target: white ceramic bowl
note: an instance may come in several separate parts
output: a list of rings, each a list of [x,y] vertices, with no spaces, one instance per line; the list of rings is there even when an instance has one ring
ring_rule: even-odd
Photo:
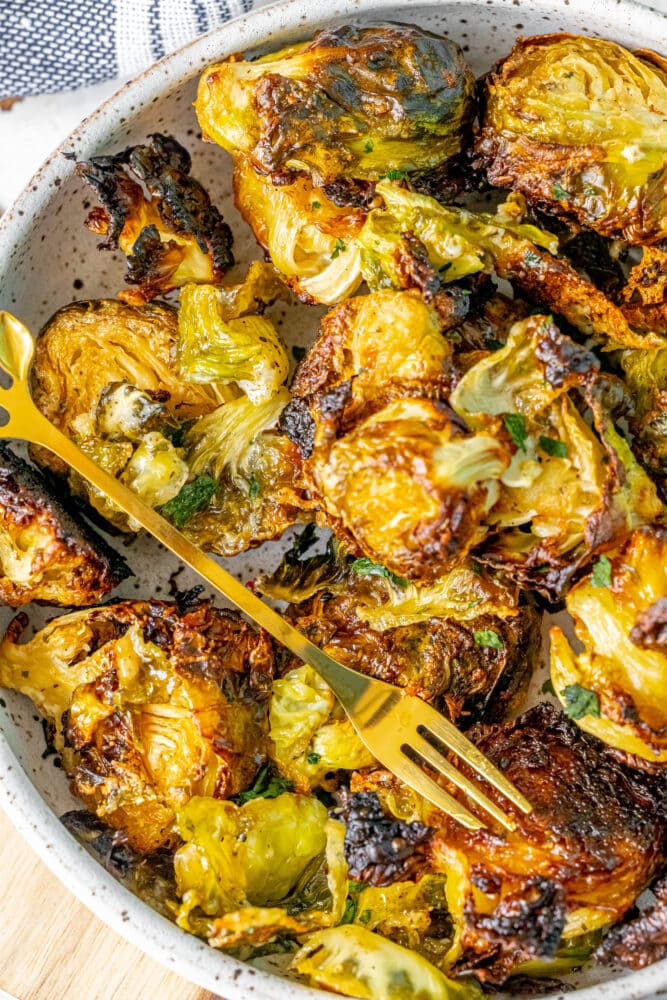
[[[14,312],[35,330],[59,307],[77,298],[114,295],[122,285],[123,261],[96,250],[96,240],[81,226],[89,195],[75,175],[73,160],[119,149],[155,131],[171,132],[193,152],[193,174],[204,182],[235,230],[237,255],[243,263],[257,255],[254,241],[232,206],[230,187],[230,160],[219,148],[201,144],[192,105],[199,73],[210,63],[242,50],[273,49],[308,36],[327,23],[365,17],[410,21],[450,36],[461,44],[477,74],[510,50],[516,36],[566,30],[613,38],[630,47],[667,48],[667,18],[626,0],[439,0],[285,0],[226,25],[169,56],[123,88],[90,117],[50,157],[0,223],[0,307]],[[227,957],[181,931],[131,895],[78,846],[56,817],[77,804],[70,798],[63,774],[41,758],[43,735],[31,705],[23,697],[4,693],[0,705],[0,801],[22,834],[65,885],[105,922],[166,966],[207,989],[235,1000],[287,1000],[324,995]],[[667,960],[629,976],[596,969],[577,979],[579,1000],[632,1000],[667,993]],[[137,577],[120,592],[128,596],[155,596],[155,550],[152,541],[142,540],[127,552]],[[301,308],[276,315],[293,341],[313,334],[318,312]],[[279,547],[271,544],[261,551],[227,562],[247,579],[264,563],[275,563]],[[163,581],[175,567],[172,559],[160,554]]]

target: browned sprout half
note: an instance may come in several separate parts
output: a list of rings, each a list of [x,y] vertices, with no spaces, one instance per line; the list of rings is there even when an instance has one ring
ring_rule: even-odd
[[[329,185],[334,199],[344,202],[358,195],[358,189],[343,182],[351,180],[376,180],[382,175],[423,170],[438,166],[462,149],[474,111],[474,77],[458,44],[409,24],[385,24],[363,26],[350,24],[323,29],[308,41],[251,61],[235,58],[208,68],[201,78],[195,106],[203,135],[235,155],[244,154],[260,172],[280,181],[302,172],[311,174],[316,183]]]
[[[640,969],[667,957],[667,876],[663,876],[651,888],[656,903],[646,905],[639,913],[635,912],[632,916],[609,934],[595,954],[595,958],[602,963],[612,965],[620,965],[635,970]]]
[[[642,244],[658,244],[667,237],[667,62],[652,51],[633,53],[612,41],[569,34],[553,34],[520,39],[511,52],[485,80],[485,108],[476,149],[493,185],[521,190],[530,201],[548,208],[550,212],[574,219],[604,235]]]
[[[268,704],[273,668],[273,647],[266,635],[255,633],[235,612],[219,611],[204,603],[181,611],[176,605],[159,601],[125,601],[90,610],[73,612],[49,623],[27,642],[18,642],[27,623],[23,615],[15,618],[0,646],[0,685],[26,694],[53,727],[55,747],[62,752],[73,793],[110,825],[125,832],[130,847],[147,853],[174,839],[174,816],[194,794],[226,799],[251,785],[268,747]]]
[[[94,189],[102,204],[89,213],[85,223],[91,231],[106,237],[99,247],[106,249],[119,248],[127,257],[126,283],[136,287],[119,292],[119,299],[136,304],[141,304],[189,282],[219,282],[234,262],[231,231],[199,182],[190,176],[191,156],[172,136],[152,134],[145,145],[132,146],[114,155],[96,157],[77,163],[77,173]]]
[[[583,648],[576,654],[559,627],[551,629],[551,677],[557,696],[583,729],[624,753],[637,755],[655,764],[667,760],[667,530],[661,526],[637,530],[621,550],[598,561],[591,573],[577,584],[567,596],[567,609],[574,620],[575,633]]]
[[[459,380],[449,400],[457,414],[479,432],[511,437],[512,460],[500,477],[500,494],[485,520],[489,534],[477,549],[477,557],[505,575],[553,600],[562,597],[572,579],[600,552],[624,540],[638,526],[651,523],[662,516],[663,507],[652,482],[639,466],[625,438],[616,430],[605,400],[606,388],[618,388],[600,375],[597,357],[561,333],[551,318],[535,314],[513,325],[505,345],[476,361]]]
[[[664,865],[667,825],[665,772],[649,773],[627,767],[603,743],[586,734],[552,705],[540,704],[508,724],[475,727],[468,733],[477,745],[527,797],[534,809],[528,817],[509,807],[517,825],[512,833],[490,824],[488,829],[470,831],[442,815],[432,843],[434,865],[447,873],[447,901],[457,931],[446,964],[455,971],[472,971],[482,980],[498,983],[529,960],[548,960],[565,944],[621,918]]]
[[[452,347],[442,334],[444,323],[434,306],[426,303],[418,292],[382,291],[345,302],[324,317],[319,336],[296,375],[292,388],[294,398],[282,421],[304,456],[304,478],[321,508],[319,519],[333,528],[352,550],[387,567],[394,573],[426,584],[456,564],[485,533],[482,520],[497,498],[497,481],[511,459],[505,444],[490,435],[470,433],[450,409],[441,402],[449,374]]]
[[[40,474],[3,444],[0,448],[0,603],[16,607],[34,601],[71,606],[84,606],[94,604],[106,597],[114,587],[131,573],[124,559],[106,544],[103,539],[89,528],[74,511],[65,507]]]

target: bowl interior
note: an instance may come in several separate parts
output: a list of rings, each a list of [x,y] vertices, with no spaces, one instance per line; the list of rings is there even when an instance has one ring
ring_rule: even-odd
[[[74,159],[118,150],[155,132],[172,133],[193,155],[193,175],[202,181],[234,230],[237,268],[230,278],[243,273],[248,263],[259,255],[253,236],[234,208],[231,190],[231,159],[218,147],[202,143],[192,105],[199,73],[207,64],[238,50],[265,51],[307,36],[324,23],[366,18],[414,22],[459,41],[477,75],[485,71],[510,48],[517,36],[560,31],[574,31],[614,38],[629,47],[649,46],[664,34],[665,19],[629,4],[588,3],[583,0],[522,0],[386,4],[378,0],[345,0],[332,4],[292,0],[224,28],[167,58],[122,90],[81,126],[45,165],[0,224],[0,308],[9,309],[37,331],[58,308],[76,299],[114,296],[123,286],[124,258],[96,248],[98,240],[82,226],[93,200],[91,193],[73,173]],[[0,794],[18,825],[70,888],[106,920],[153,955],[207,988],[236,998],[322,995],[242,966],[181,933],[128,894],[80,850],[54,817],[76,806],[52,757],[43,760],[44,741],[41,725],[28,700],[4,691],[0,700]],[[169,575],[180,568],[175,560],[148,539],[138,539],[122,549],[136,575],[119,589],[120,596],[169,596]],[[571,978],[574,985],[593,988],[580,996],[618,998],[653,994],[653,988],[667,981],[666,962],[635,976],[616,979],[618,974],[598,968]],[[279,305],[271,313],[289,346],[306,344],[313,338],[322,309]],[[275,542],[225,563],[245,580],[276,564],[286,543]],[[38,626],[54,614],[50,609],[31,609],[31,622]],[[194,584],[196,577],[184,571],[177,582],[181,588]],[[0,624],[3,628],[11,615],[3,610]]]

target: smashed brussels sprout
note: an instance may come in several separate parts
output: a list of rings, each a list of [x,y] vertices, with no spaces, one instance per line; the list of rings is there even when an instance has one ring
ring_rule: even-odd
[[[111,826],[124,831],[131,848],[147,853],[174,839],[174,815],[194,794],[228,798],[251,784],[268,747],[268,703],[273,665],[273,647],[266,635],[254,633],[238,615],[202,604],[180,614],[175,605],[157,601],[127,601],[69,614],[50,622],[27,642],[18,643],[26,623],[20,616],[14,620],[0,646],[0,685],[26,693],[54,729],[55,748],[61,750],[73,793]]]
[[[447,978],[433,965],[421,956],[357,924],[352,924],[316,932],[308,936],[305,943],[293,960],[293,968],[302,975],[307,976],[312,984],[332,992],[373,1000],[381,997],[385,1000],[475,1000],[482,995],[478,987],[470,981],[459,983]]]
[[[472,728],[468,735],[478,747],[530,801],[534,811],[526,816],[509,807],[517,828],[510,833],[491,823],[491,828],[471,832],[444,815],[431,843],[434,868],[445,873],[448,908],[455,925],[455,937],[445,965],[454,972],[470,971],[483,981],[500,982],[527,960],[543,960],[555,955],[562,943],[620,919],[664,864],[667,825],[665,773],[652,774],[627,766],[601,742],[587,735],[553,705],[539,704],[510,723]],[[490,795],[500,804],[498,792]]]
[[[551,673],[554,689],[568,711],[581,727],[613,747],[653,762],[667,762],[667,533],[663,527],[636,530],[621,551],[597,563],[591,574],[576,585],[567,595],[567,609],[574,619],[576,636],[583,645],[582,653],[575,654],[559,627],[551,629]]]
[[[474,112],[475,79],[458,44],[408,24],[382,24],[363,26],[348,24],[317,31],[312,40],[248,62],[237,58],[209,67],[201,78],[195,107],[204,138],[212,139],[234,155],[244,154],[258,171],[280,181],[302,172],[310,174],[318,184],[332,184],[342,198],[346,187],[336,188],[337,179],[375,180],[392,171],[408,172],[436,167],[461,150]]]
[[[342,918],[347,888],[347,871],[343,854],[343,826],[327,817],[326,808],[315,798],[286,792],[270,800],[258,798],[239,806],[207,797],[193,797],[178,816],[178,830],[185,843],[175,852],[174,863],[177,889],[181,902],[177,920],[181,927],[207,937],[211,946],[225,948],[266,943],[283,934],[298,934],[337,923]]]
[[[605,236],[643,244],[661,243],[667,236],[667,62],[652,51],[631,52],[610,40],[567,34],[551,34],[518,40],[509,56],[485,80],[483,125],[477,141],[477,152],[493,185],[517,189],[532,201],[558,215],[573,218]]]
[[[84,606],[94,604],[105,598],[130,572],[125,560],[105,543],[52,489],[38,472],[17,456],[3,444],[0,448],[0,603],[16,608],[33,601],[71,606]]]
[[[146,145],[132,146],[113,156],[101,156],[77,163],[77,172],[95,191],[104,207],[91,209],[85,224],[93,232],[107,237],[99,247],[106,249],[119,248],[128,258],[126,282],[137,287],[119,292],[121,300],[139,305],[189,282],[219,282],[233,263],[231,231],[199,182],[190,176],[191,160],[189,153],[172,137],[153,133]]]
[[[598,551],[627,536],[636,526],[652,523],[664,511],[653,484],[637,464],[627,443],[616,430],[596,395],[599,363],[595,357],[559,332],[550,317],[534,315],[514,325],[505,345],[470,367],[451,394],[451,406],[476,431],[510,436],[513,448],[512,462],[500,477],[500,494],[486,521],[495,534],[479,548],[478,559],[555,600],[562,595],[573,575]],[[593,418],[586,421],[586,408]]]

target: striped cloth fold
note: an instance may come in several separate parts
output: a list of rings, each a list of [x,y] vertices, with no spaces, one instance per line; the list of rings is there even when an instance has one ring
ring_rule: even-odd
[[[68,90],[114,78],[126,79],[135,75],[160,58],[198,36],[255,7],[264,5],[267,0],[0,0],[0,30],[3,44],[0,62],[0,98],[29,96]]]

